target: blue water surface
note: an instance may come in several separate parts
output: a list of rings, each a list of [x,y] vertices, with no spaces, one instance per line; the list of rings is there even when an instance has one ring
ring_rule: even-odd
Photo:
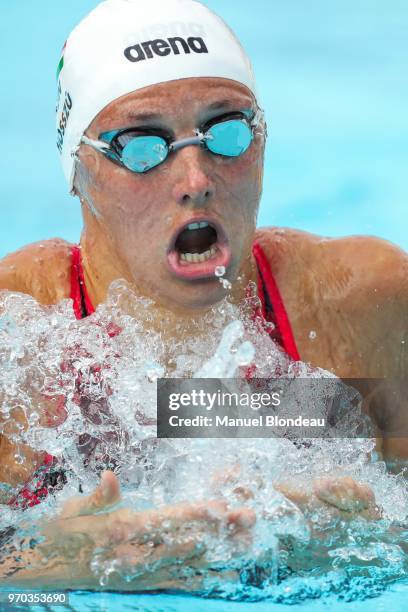
[[[257,76],[260,102],[266,112],[269,134],[265,170],[265,182],[259,224],[290,226],[329,236],[352,234],[375,234],[408,249],[408,94],[407,62],[408,54],[408,8],[406,0],[317,0],[206,0],[207,5],[223,16],[240,37],[253,61]],[[55,73],[63,44],[71,28],[92,8],[98,4],[97,0],[70,0],[66,2],[23,0],[14,1],[0,0],[0,15],[2,50],[0,61],[2,83],[0,120],[2,133],[0,256],[30,242],[56,236],[78,242],[81,225],[79,201],[68,195],[55,144],[54,113],[56,96]],[[154,612],[195,611],[238,612],[245,609],[260,612],[284,609],[283,605],[269,602],[236,603],[166,595],[75,594],[71,595],[71,609],[107,611],[136,610]],[[291,606],[292,610],[402,611],[408,609],[408,584],[402,581],[378,596],[361,601],[363,589],[355,601],[343,601],[340,595],[313,599]]]
[[[164,595],[133,595],[111,594],[94,594],[84,593],[71,595],[70,603],[76,610],[100,612],[126,612],[131,609],[140,612],[189,612],[193,610],[197,612],[285,612],[284,605],[268,602],[244,603],[234,602],[226,602],[188,597]],[[349,602],[331,598],[307,601],[301,604],[295,604],[285,609],[292,611],[324,611],[328,612],[333,609],[337,612],[407,612],[408,582],[404,585],[395,585],[380,598]]]

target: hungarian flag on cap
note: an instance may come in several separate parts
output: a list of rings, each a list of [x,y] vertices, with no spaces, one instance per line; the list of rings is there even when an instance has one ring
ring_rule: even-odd
[[[65,42],[61,52],[61,56],[60,60],[58,64],[56,75],[56,80],[58,81],[59,76],[62,69],[64,65],[64,54],[66,47],[67,42]]]

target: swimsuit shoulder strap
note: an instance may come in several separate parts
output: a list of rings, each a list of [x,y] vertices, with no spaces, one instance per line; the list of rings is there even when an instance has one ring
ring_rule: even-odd
[[[90,299],[85,283],[84,273],[83,271],[80,246],[76,245],[72,247],[71,281],[71,291],[70,296],[73,301],[73,307],[76,318],[81,319],[95,312],[95,310]]]
[[[273,324],[274,326],[270,333],[271,337],[278,342],[289,356],[296,361],[300,359],[293,333],[285,307],[278,287],[274,277],[268,260],[262,248],[258,242],[254,242],[252,251],[257,264],[258,274],[258,296],[261,302],[262,314],[265,320]]]

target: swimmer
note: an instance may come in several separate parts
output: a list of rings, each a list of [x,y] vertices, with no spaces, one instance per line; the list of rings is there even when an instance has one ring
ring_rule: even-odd
[[[71,297],[77,319],[91,314],[105,299],[111,282],[123,277],[138,295],[153,299],[152,324],[169,338],[176,324],[161,328],[161,320],[190,323],[229,294],[232,303],[241,303],[249,281],[257,283],[264,318],[275,325],[270,337],[293,359],[312,363],[344,378],[403,378],[408,372],[408,255],[396,246],[374,237],[324,238],[293,229],[255,228],[262,188],[266,123],[258,103],[252,66],[235,36],[217,16],[194,0],[153,0],[143,7],[135,0],[105,0],[69,35],[58,69],[57,145],[70,192],[80,200],[84,225],[79,246],[55,238],[27,246],[0,261],[0,289],[27,293],[43,304],[54,304]],[[132,589],[187,588],[177,560],[190,559],[200,573],[204,560],[195,542],[169,549],[160,538],[160,522],[169,519],[175,534],[184,522],[194,520],[212,531],[221,523],[231,525],[231,537],[246,538],[255,518],[247,508],[231,511],[216,501],[141,513],[119,510],[102,513],[120,500],[119,482],[113,472],[106,472],[92,496],[68,501],[59,518],[47,526],[48,550],[59,562],[43,566],[40,574],[26,564],[46,554],[37,548],[27,554],[22,565],[2,565],[3,576],[18,583],[77,588],[100,588],[88,566],[91,547],[115,546],[119,557],[143,558],[146,536],[159,538],[154,555],[163,562],[155,573],[128,585],[120,581],[109,588]],[[313,498],[343,512],[371,510],[373,494],[357,482],[347,480],[315,482]],[[15,464],[13,445],[4,437],[1,442],[0,480],[20,489],[45,459],[27,447],[23,464]],[[371,402],[372,416],[395,432],[406,428],[406,408],[384,394],[380,405]],[[407,439],[385,437],[380,446],[385,458],[407,457]],[[214,268],[223,266],[232,290],[220,283]],[[289,487],[284,493],[301,505],[305,500]]]

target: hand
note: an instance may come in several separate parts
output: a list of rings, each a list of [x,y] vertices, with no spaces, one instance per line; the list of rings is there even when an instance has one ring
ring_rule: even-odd
[[[372,518],[379,518],[378,510],[375,506],[375,498],[371,489],[366,485],[359,483],[350,477],[326,478],[316,479],[313,483],[313,492],[318,499],[327,504],[349,513],[360,513],[369,512]]]
[[[5,564],[12,573],[8,582],[26,586],[40,585],[44,588],[57,588],[102,589],[99,579],[106,571],[111,572],[105,588],[125,590],[152,590],[169,589],[185,591],[198,591],[211,565],[206,559],[206,541],[209,534],[217,538],[222,533],[228,539],[228,543],[238,555],[244,550],[251,536],[251,529],[255,522],[255,516],[252,510],[246,509],[229,510],[224,502],[215,501],[176,505],[137,513],[128,509],[112,509],[120,500],[119,482],[112,472],[105,472],[98,487],[89,497],[71,499],[66,503],[57,519],[48,523],[43,530],[45,541],[38,544],[32,552],[22,555],[18,568]],[[232,577],[227,571],[225,577]]]
[[[380,518],[380,513],[375,504],[375,498],[373,492],[368,486],[359,483],[348,475],[347,477],[329,477],[314,479],[312,486],[312,493],[302,490],[293,483],[280,483],[274,486],[278,490],[292,501],[300,506],[316,506],[317,503],[322,503],[341,512],[344,517],[353,518],[356,513],[366,518],[375,519]]]
[[[347,477],[328,477],[315,479],[312,484],[312,491],[305,489],[295,481],[273,483],[274,488],[290,500],[302,508],[320,503],[352,515],[358,513],[367,518],[376,519],[380,517],[380,513],[375,504],[375,498],[371,489],[366,485],[361,484],[349,476]],[[215,475],[212,485],[218,495],[222,494],[222,486],[236,484],[233,490],[237,498],[243,502],[254,497],[253,492],[240,484],[240,466],[237,464],[231,468]],[[259,488],[264,486],[261,478],[255,485]]]

